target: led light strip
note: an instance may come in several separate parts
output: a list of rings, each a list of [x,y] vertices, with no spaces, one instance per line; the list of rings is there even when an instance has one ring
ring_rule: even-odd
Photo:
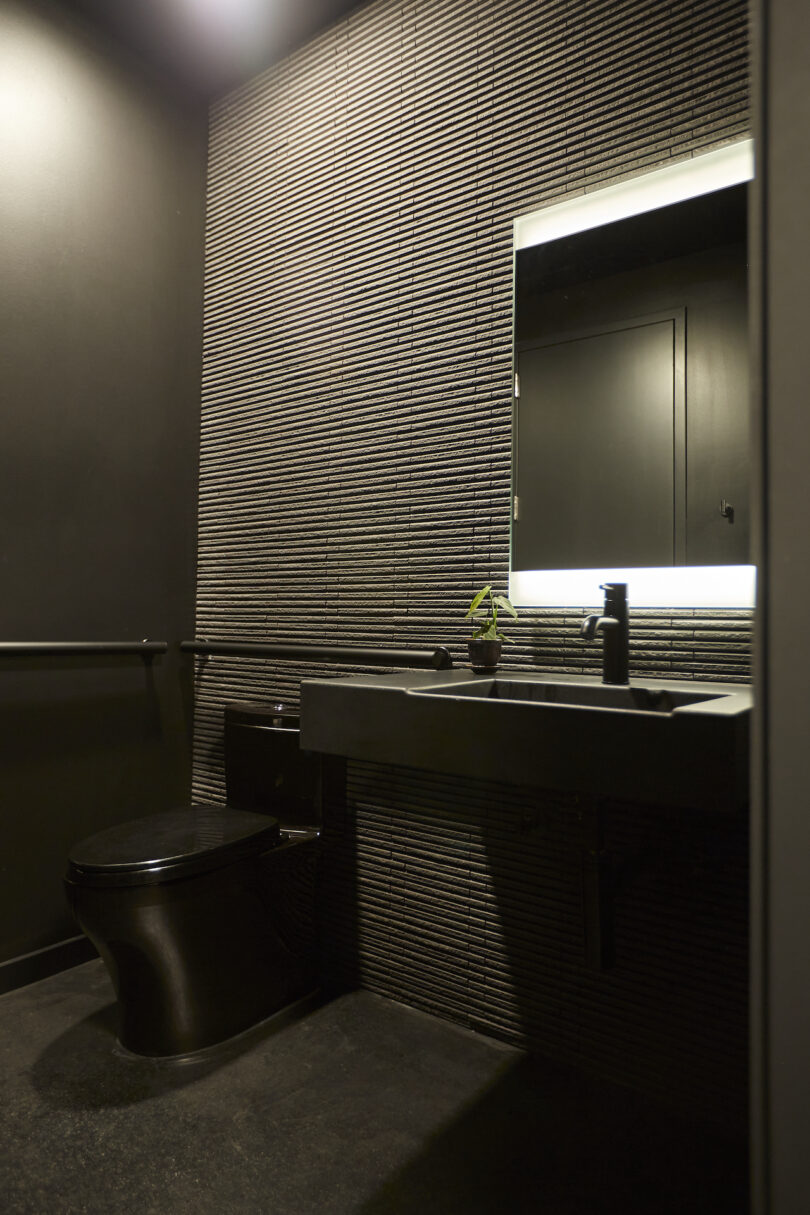
[[[745,140],[617,184],[572,198],[518,218],[514,223],[515,250],[519,250],[680,202],[751,180],[754,175],[754,141]]]
[[[541,607],[601,605],[604,597],[599,586],[605,582],[626,582],[631,607],[711,608],[754,607],[756,568],[751,565],[739,566],[709,566],[548,571],[538,570],[513,571],[510,576],[509,597],[515,605]]]

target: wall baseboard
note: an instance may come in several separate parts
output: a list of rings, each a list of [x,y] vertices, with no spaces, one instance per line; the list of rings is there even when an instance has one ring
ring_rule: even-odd
[[[19,957],[8,960],[0,965],[0,995],[73,967],[97,956],[97,952],[91,942],[84,935],[80,935]]]

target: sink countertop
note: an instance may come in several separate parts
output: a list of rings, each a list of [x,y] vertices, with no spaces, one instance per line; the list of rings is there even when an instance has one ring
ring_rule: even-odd
[[[717,682],[631,679],[630,687],[704,694],[711,698],[663,712],[532,701],[489,699],[470,695],[470,686],[493,679],[460,669],[444,672],[408,671],[302,681],[301,745],[307,749],[374,762],[406,766],[469,777],[639,802],[727,812],[743,808],[748,796],[748,733],[752,694],[750,686]],[[494,677],[513,683],[602,686],[598,677],[503,670]]]

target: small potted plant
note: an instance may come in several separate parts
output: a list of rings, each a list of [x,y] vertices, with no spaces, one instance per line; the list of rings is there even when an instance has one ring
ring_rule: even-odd
[[[495,670],[500,657],[502,642],[511,640],[503,635],[498,628],[498,612],[500,608],[515,618],[519,615],[509,600],[505,596],[493,593],[491,585],[487,585],[474,596],[464,618],[473,620],[474,631],[468,645],[471,667],[477,673],[487,673]]]

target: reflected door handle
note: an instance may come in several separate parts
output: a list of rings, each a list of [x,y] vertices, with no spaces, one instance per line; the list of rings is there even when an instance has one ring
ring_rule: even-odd
[[[720,514],[725,518],[729,519],[730,522],[733,522],[734,514],[734,507],[726,499],[721,499],[719,510]]]

